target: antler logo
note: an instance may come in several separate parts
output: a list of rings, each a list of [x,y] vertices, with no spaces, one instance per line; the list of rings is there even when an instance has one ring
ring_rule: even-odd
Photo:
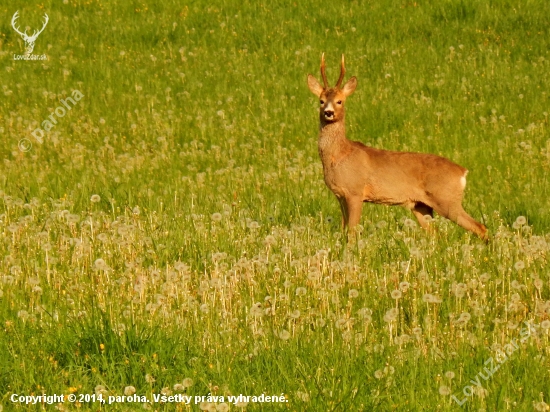
[[[28,55],[32,54],[35,44],[36,39],[42,32],[45,28],[49,20],[49,18],[47,14],[44,15],[44,22],[42,28],[39,30],[35,30],[31,36],[27,35],[27,32],[21,32],[16,25],[16,22],[19,16],[17,10],[12,18],[12,21],[11,21],[13,29],[21,36],[25,43],[25,54]]]

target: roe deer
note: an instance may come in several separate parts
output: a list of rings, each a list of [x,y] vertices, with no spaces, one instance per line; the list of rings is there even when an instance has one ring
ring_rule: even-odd
[[[311,92],[320,98],[320,131],[318,141],[318,148],[323,167],[325,183],[336,196],[340,204],[344,229],[352,230],[360,221],[363,202],[390,205],[400,205],[412,211],[422,228],[427,229],[429,225],[428,216],[432,217],[434,211],[486,240],[488,229],[465,212],[462,206],[463,193],[466,183],[466,169],[440,156],[429,154],[381,150],[367,146],[360,142],[347,140],[345,132],[345,100],[356,90],[357,80],[354,76],[341,86],[345,74],[344,59],[342,55],[340,76],[335,86],[329,88],[326,75],[324,53],[321,59],[321,73],[323,85],[312,75],[308,75],[308,86]]]

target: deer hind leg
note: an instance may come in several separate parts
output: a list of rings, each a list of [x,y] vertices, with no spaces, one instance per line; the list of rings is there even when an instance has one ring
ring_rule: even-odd
[[[446,205],[434,205],[434,210],[439,214],[458,224],[465,229],[474,233],[484,240],[488,240],[487,231],[487,227],[474,219],[465,211],[460,203],[456,204]]]
[[[461,206],[459,213],[457,217],[456,223],[466,229],[478,235],[482,240],[488,240],[487,230],[486,226],[479,222],[475,221]]]

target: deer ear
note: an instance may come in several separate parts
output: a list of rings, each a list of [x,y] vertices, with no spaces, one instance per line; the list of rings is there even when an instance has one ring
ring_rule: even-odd
[[[349,79],[343,87],[342,90],[346,97],[352,94],[355,90],[357,86],[357,81],[356,77],[353,77]]]
[[[318,97],[320,96],[324,89],[320,84],[316,78],[310,74],[309,73],[307,80],[308,86],[311,92],[317,96]]]

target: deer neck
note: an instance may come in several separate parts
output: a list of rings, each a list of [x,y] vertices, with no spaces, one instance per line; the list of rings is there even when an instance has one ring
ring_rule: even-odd
[[[349,146],[351,142],[345,137],[345,126],[344,119],[338,120],[340,121],[329,123],[321,120],[318,144],[319,153],[323,164],[327,164],[331,162],[333,158],[340,157],[339,154],[345,151]]]

